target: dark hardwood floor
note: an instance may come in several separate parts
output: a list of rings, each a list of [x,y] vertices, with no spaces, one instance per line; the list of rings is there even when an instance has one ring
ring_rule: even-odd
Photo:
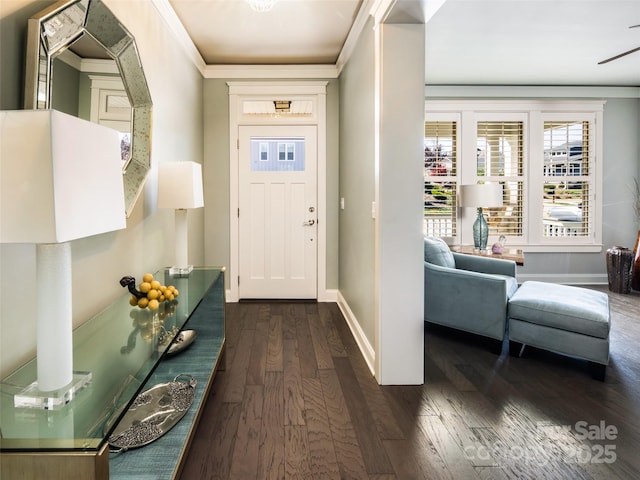
[[[379,386],[371,375],[337,306],[329,303],[228,303],[226,368],[215,379],[181,475],[181,480],[228,479],[378,479],[640,479],[640,292],[627,295],[609,293],[612,313],[611,358],[605,382],[591,379],[587,363],[527,347],[522,358],[496,355],[494,345],[479,337],[429,325],[425,332],[425,384],[421,386]]]

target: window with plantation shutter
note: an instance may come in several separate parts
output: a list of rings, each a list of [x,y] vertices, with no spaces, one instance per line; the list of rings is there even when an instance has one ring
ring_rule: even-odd
[[[543,237],[589,237],[592,233],[592,221],[591,208],[592,198],[590,152],[590,121],[563,121],[544,121],[544,147],[542,167],[544,181],[541,186],[543,190]]]
[[[425,236],[435,236],[449,238],[455,238],[457,234],[457,203],[456,199],[457,181],[457,121],[426,121],[425,125],[424,142],[424,201],[423,232]]]
[[[485,215],[489,228],[489,235],[498,237],[503,234],[509,240],[521,240],[523,233],[523,197],[524,175],[524,121],[479,121],[477,124],[476,181],[499,183],[503,186],[503,207],[485,208]]]
[[[457,194],[461,185],[477,183],[500,183],[503,188],[503,206],[482,209],[489,226],[489,246],[504,234],[509,247],[522,248],[526,251],[593,252],[602,250],[602,123],[604,101],[503,100],[426,100],[425,105],[424,234],[444,237],[451,244],[473,245],[472,225],[476,215],[467,208],[459,208]]]

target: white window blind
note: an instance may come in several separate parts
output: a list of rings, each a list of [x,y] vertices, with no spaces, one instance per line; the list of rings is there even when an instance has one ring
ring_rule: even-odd
[[[523,234],[523,198],[524,176],[524,121],[479,121],[477,125],[477,132],[476,173],[477,181],[494,182],[500,183],[504,188],[503,207],[489,208],[485,210],[490,236],[498,236],[502,235],[520,240]]]
[[[580,237],[591,236],[593,229],[593,218],[591,205],[593,201],[592,174],[593,169],[590,145],[591,130],[589,121],[544,121],[544,147],[542,167],[543,171],[543,237],[565,237],[569,236]]]
[[[425,236],[434,236],[452,238],[457,237],[457,162],[457,121],[426,121],[425,125],[424,142],[424,203],[423,232]]]

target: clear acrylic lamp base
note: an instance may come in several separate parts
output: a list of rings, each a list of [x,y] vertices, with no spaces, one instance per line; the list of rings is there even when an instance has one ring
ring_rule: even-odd
[[[57,410],[61,409],[75,398],[76,394],[90,383],[92,378],[91,372],[78,371],[73,373],[73,378],[71,382],[65,386],[57,390],[49,391],[43,391],[39,390],[37,381],[35,381],[20,392],[14,396],[14,406],[17,408],[29,408],[51,410]]]

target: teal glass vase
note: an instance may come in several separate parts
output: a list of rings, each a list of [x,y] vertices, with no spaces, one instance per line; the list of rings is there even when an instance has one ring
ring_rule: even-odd
[[[473,230],[474,248],[478,250],[486,250],[487,246],[488,236],[488,225],[483,215],[482,208],[477,208],[477,217],[473,225]]]

